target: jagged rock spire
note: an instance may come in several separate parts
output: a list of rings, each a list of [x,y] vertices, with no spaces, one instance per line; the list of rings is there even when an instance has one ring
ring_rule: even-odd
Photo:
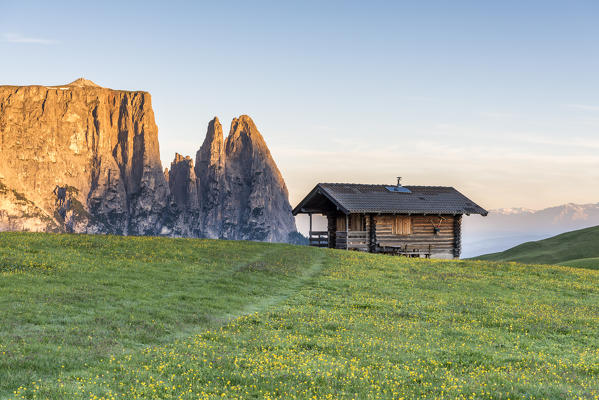
[[[224,142],[222,127],[217,117],[209,123],[204,141],[196,156],[195,172],[200,210],[199,215],[193,217],[192,212],[182,219],[189,221],[192,219],[201,236],[214,238],[260,240],[269,241],[287,241],[289,233],[296,231],[295,222],[291,212],[286,185],[270,153],[262,136],[249,116],[243,115],[232,121],[229,134]],[[174,171],[177,164],[186,163],[185,171],[189,170],[190,161],[177,155],[171,168],[169,181],[174,198],[179,207],[186,207],[193,211],[189,198],[193,197],[188,171],[183,178],[176,178]]]
[[[214,167],[223,168],[224,158],[223,133],[222,127],[217,117],[214,117],[209,123],[204,141],[198,152],[196,154],[196,169],[205,170]]]
[[[167,179],[172,197],[180,210],[188,211],[195,210],[199,207],[199,203],[197,187],[197,180],[194,168],[193,160],[188,156],[184,157],[177,152],[171,166],[168,179]]]
[[[274,161],[262,136],[249,116],[243,115],[232,120],[230,132],[225,143],[226,160],[225,165],[225,183],[226,191],[222,202],[223,212],[223,221],[222,234],[224,238],[272,241],[287,241],[289,233],[294,232],[296,228],[288,198],[288,192],[283,178]]]
[[[204,236],[212,238],[217,238],[221,237],[222,213],[222,208],[221,204],[224,191],[224,179],[225,159],[222,127],[217,117],[214,117],[209,123],[204,141],[196,155],[196,173],[199,183],[200,202],[202,210],[201,224],[203,230]]]

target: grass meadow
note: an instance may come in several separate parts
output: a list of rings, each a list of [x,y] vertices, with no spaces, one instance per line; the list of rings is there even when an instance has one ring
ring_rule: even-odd
[[[2,233],[0,239],[0,399],[246,399],[366,399],[387,398],[492,399],[599,398],[599,271],[562,266],[524,265],[510,262],[421,260],[297,246],[232,241],[11,233]]]

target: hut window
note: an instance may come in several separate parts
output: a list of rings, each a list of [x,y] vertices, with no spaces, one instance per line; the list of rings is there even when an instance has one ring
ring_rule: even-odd
[[[355,231],[363,231],[366,229],[365,226],[365,219],[363,215],[359,214],[354,214],[350,215],[350,230]]]
[[[405,216],[395,216],[393,219],[392,230],[392,234],[397,235],[408,235],[412,234],[412,224],[411,217]]]

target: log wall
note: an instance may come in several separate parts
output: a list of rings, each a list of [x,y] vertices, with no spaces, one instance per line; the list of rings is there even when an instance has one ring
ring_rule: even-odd
[[[336,231],[336,219],[345,219],[345,215],[340,213],[339,215],[328,215],[329,241],[329,246],[338,249],[349,249],[374,252],[382,251],[382,247],[402,248],[409,252],[430,253],[432,258],[459,258],[461,247],[461,216],[443,215],[442,222],[438,216],[410,215],[411,225],[411,234],[407,235],[393,234],[393,223],[395,216],[391,215],[364,215],[364,231],[355,231],[349,230],[349,240],[345,231]],[[439,232],[435,234],[435,227],[439,227]]]
[[[411,216],[412,231],[412,235],[394,235],[392,231],[393,220],[394,216],[381,215],[375,217],[376,229],[376,239],[378,247],[385,246],[394,246],[392,247],[407,246],[407,251],[413,251],[428,252],[430,248],[431,257],[438,258],[454,258],[455,235],[454,216],[450,215],[446,215],[442,216],[443,220],[441,222],[439,216],[431,216],[415,215]],[[439,226],[439,232],[435,235],[434,226]]]

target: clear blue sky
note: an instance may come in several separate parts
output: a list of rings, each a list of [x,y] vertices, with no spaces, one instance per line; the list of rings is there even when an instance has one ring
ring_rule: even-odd
[[[568,202],[599,202],[599,1],[530,1],[292,2],[141,2],[20,1],[0,0],[0,84],[64,84],[82,76],[104,86],[119,89],[141,89],[151,92],[159,130],[163,164],[167,167],[176,152],[194,156],[204,137],[207,123],[216,114],[227,130],[232,117],[249,113],[263,134],[287,182],[293,205],[318,181],[391,183],[401,174],[406,184],[454,185],[486,208],[517,207],[541,208]]]

